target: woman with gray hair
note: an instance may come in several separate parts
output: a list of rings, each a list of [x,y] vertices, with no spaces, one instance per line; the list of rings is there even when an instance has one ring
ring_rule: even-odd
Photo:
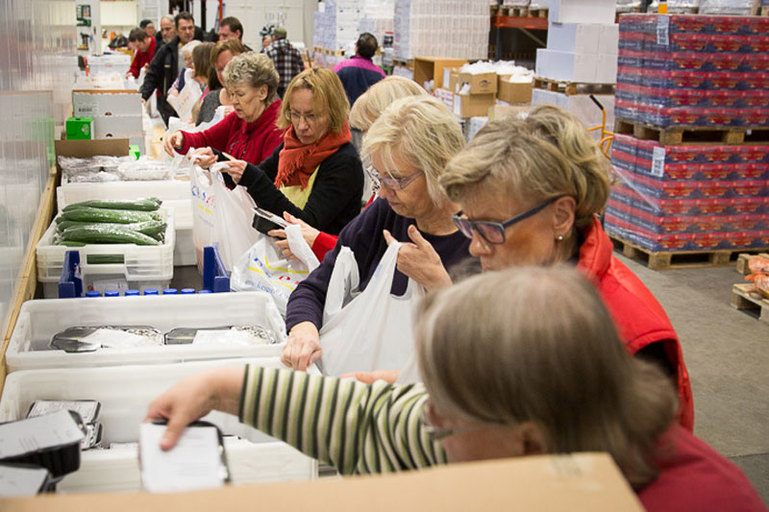
[[[220,157],[229,156],[255,164],[262,163],[283,141],[283,131],[275,125],[281,109],[281,101],[276,95],[278,76],[271,59],[263,55],[249,52],[235,57],[226,65],[223,74],[224,84],[228,91],[235,110],[221,121],[207,130],[196,133],[177,131],[166,138],[164,145],[166,152],[173,157],[174,151],[184,154],[191,148],[200,148],[196,151],[205,157],[198,162],[201,166],[208,167]]]
[[[342,474],[383,473],[422,468],[436,464],[538,455],[604,451],[611,456],[647,511],[660,512],[766,511],[761,499],[739,469],[674,421],[677,395],[656,365],[628,356],[609,312],[592,284],[574,267],[523,267],[479,275],[427,297],[421,304],[416,324],[417,354],[425,385],[394,386],[381,380],[370,384],[252,365],[242,368],[220,368],[182,381],[150,404],[146,420],[168,419],[160,449],[171,450],[187,425],[215,409],[239,416],[241,421],[283,440],[305,453],[337,468]]]
[[[289,339],[283,354],[283,362],[298,370],[304,370],[321,356],[319,331],[322,326],[326,292],[340,247],[349,247],[354,254],[358,267],[361,292],[366,287],[389,244],[394,240],[408,242],[399,249],[398,262],[410,261],[416,256],[447,267],[465,258],[468,242],[450,220],[459,208],[446,197],[438,181],[447,163],[464,145],[464,140],[455,116],[439,101],[429,96],[412,96],[397,100],[370,126],[363,143],[363,157],[371,163],[367,171],[374,182],[379,184],[379,198],[342,230],[334,249],[326,255],[320,266],[304,281],[298,285],[288,301],[286,317]],[[396,271],[391,291],[392,295],[403,296],[409,278]],[[410,277],[428,289],[435,285],[435,275],[416,272]],[[424,244],[431,246],[431,252],[418,250]],[[422,265],[427,269],[434,269],[434,265]]]

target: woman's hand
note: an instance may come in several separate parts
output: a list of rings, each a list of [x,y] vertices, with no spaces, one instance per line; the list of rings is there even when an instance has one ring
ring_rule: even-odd
[[[283,216],[286,221],[291,224],[300,224],[302,235],[309,246],[312,247],[320,231],[314,228],[302,220],[293,216],[289,212],[284,212]],[[278,239],[275,242],[276,246],[281,249],[283,257],[291,258],[295,258],[295,256],[290,250],[285,229],[275,229],[269,231],[268,235]]]
[[[164,148],[167,154],[173,157],[175,153],[176,149],[180,149],[183,145],[184,134],[180,131],[177,131],[167,136],[164,141]]]
[[[245,368],[219,368],[207,372],[189,377],[179,382],[157,398],[150,404],[144,421],[150,421],[158,419],[167,419],[167,427],[160,444],[162,450],[169,450],[174,447],[187,425],[205,416],[214,409],[233,414],[238,413],[241,388],[244,377]]]
[[[210,147],[204,147],[195,149],[190,156],[191,160],[202,168],[207,169],[217,161],[217,156]]]
[[[236,184],[240,181],[248,163],[242,160],[232,160],[228,162],[229,167],[222,170],[228,173]]]
[[[322,353],[320,344],[318,328],[311,322],[307,321],[295,325],[289,333],[288,341],[285,347],[280,361],[285,365],[297,371],[305,371],[309,365],[320,359]]]
[[[424,239],[414,224],[408,227],[408,234],[413,243],[403,242],[398,254],[397,263],[397,269],[423,286],[429,291],[452,286],[451,278],[442,263],[440,257],[429,242]],[[389,231],[384,230],[383,234],[388,245],[395,241]]]

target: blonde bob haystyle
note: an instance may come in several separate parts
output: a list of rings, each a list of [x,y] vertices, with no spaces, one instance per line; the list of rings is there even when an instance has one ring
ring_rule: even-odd
[[[518,267],[499,272],[482,273],[435,294],[428,295],[420,304],[415,330],[420,371],[432,403],[443,415],[476,423],[515,426],[525,422],[531,422],[542,434],[545,453],[553,454],[592,451],[609,452],[630,483],[638,490],[657,477],[658,469],[652,462],[657,439],[672,425],[677,405],[676,392],[671,382],[656,365],[631,356],[620,339],[608,310],[592,284],[575,268],[565,265],[550,267]]]
[[[281,108],[281,114],[277,121],[278,128],[287,129],[291,124],[291,99],[293,92],[299,89],[307,89],[313,92],[313,108],[315,117],[328,116],[329,122],[328,132],[341,133],[348,120],[350,105],[340,79],[331,69],[326,68],[312,67],[305,70],[293,78],[285,91]]]
[[[431,96],[420,96],[404,97],[393,102],[370,127],[363,140],[362,155],[364,162],[371,162],[372,155],[376,154],[383,163],[384,169],[376,169],[380,172],[397,171],[396,155],[421,171],[425,174],[428,192],[435,205],[440,207],[448,199],[438,180],[445,171],[448,161],[464,147],[465,141],[457,119],[442,102]]]
[[[467,202],[491,196],[511,197],[519,202],[535,204],[554,197],[569,196],[576,200],[575,223],[577,227],[584,227],[590,223],[594,215],[602,211],[607,201],[610,187],[609,163],[580,120],[563,109],[550,105],[541,105],[534,108],[525,119],[510,117],[490,122],[482,128],[466,149],[450,161],[445,172],[440,181],[452,201]]]
[[[275,68],[273,61],[267,55],[253,52],[248,52],[235,56],[227,64],[222,73],[222,77],[226,88],[231,89],[241,84],[245,84],[253,88],[258,88],[264,85],[267,86],[267,95],[264,101],[265,105],[270,105],[275,97],[279,81],[279,76]]]
[[[354,102],[350,114],[350,126],[365,133],[386,108],[397,99],[409,96],[428,96],[427,91],[411,80],[398,76],[388,76],[373,85]]]

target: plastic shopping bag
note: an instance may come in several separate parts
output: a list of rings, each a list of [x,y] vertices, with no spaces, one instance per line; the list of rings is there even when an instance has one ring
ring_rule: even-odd
[[[397,255],[401,244],[393,242],[384,254],[366,288],[361,293],[358,289],[358,271],[350,248],[341,248],[329,284],[324,311],[324,324],[320,331],[320,341],[322,349],[321,368],[325,375],[335,376],[356,371],[393,370],[402,368],[408,363],[415,351],[415,342],[412,330],[412,316],[423,295],[422,287],[411,279],[403,296],[398,297],[390,294],[397,261]]]
[[[284,258],[271,237],[259,234],[259,239],[246,253],[241,256],[233,267],[230,282],[232,291],[260,290],[269,293],[273,298],[281,314],[285,317],[286,307],[289,296],[300,282],[304,280],[320,263],[302,236],[300,225],[289,225],[286,230],[290,250],[297,257],[294,259]]]
[[[215,201],[213,181],[209,172],[196,165],[190,169],[190,180],[193,215],[193,244],[195,248],[197,264],[201,274],[203,267],[203,248],[213,244],[214,238],[213,234]]]
[[[168,95],[167,100],[177,113],[182,121],[188,123],[192,122],[192,111],[194,106],[198,103],[202,96],[202,92],[197,82],[192,78],[190,72],[185,77],[185,85],[177,96]]]
[[[212,184],[211,189],[215,199],[215,205],[213,212],[212,243],[217,247],[226,270],[231,271],[236,262],[262,235],[252,227],[253,210],[255,203],[244,187],[236,187],[230,191],[225,184],[221,171],[211,171]]]

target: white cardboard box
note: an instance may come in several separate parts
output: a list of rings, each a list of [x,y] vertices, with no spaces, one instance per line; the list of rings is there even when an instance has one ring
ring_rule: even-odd
[[[143,127],[141,114],[130,116],[100,116],[94,117],[94,139],[119,138],[143,138]]]
[[[142,111],[141,98],[137,91],[125,90],[74,90],[72,94],[73,111],[75,116],[82,117],[121,116],[141,116]]]
[[[615,19],[616,4],[615,0],[550,0],[550,5],[548,18],[550,22],[563,23],[614,23]]]
[[[619,33],[619,24],[607,24],[605,25],[601,25],[602,29],[599,41],[599,53],[605,54],[616,55],[618,54]]]
[[[602,33],[602,29],[604,25],[592,23],[556,23],[550,22],[547,37],[547,49],[551,50],[569,52],[580,54],[595,54],[599,53],[600,38]]]
[[[601,111],[593,102],[588,95],[567,95],[563,93],[540,89],[534,89],[532,97],[532,105],[543,104],[551,104],[556,105],[572,113],[585,123],[586,126],[591,127],[596,126],[601,124],[602,116]],[[614,120],[614,95],[595,95],[596,99],[603,105],[606,111],[606,127],[610,132],[613,128]],[[596,139],[600,139],[597,131],[593,132]]]
[[[617,63],[617,55],[583,54],[545,49],[537,49],[536,73],[538,77],[567,82],[607,84],[616,83]]]

